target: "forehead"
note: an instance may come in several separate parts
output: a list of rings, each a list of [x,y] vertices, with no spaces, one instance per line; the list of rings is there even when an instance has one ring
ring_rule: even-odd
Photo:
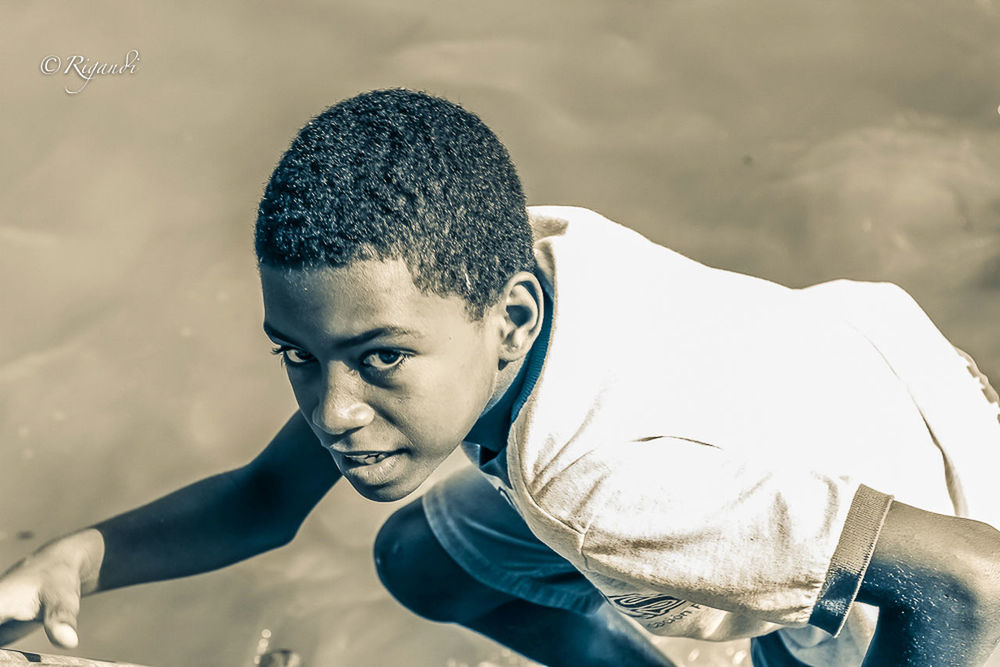
[[[375,328],[397,327],[419,332],[468,320],[464,300],[457,296],[443,296],[423,292],[415,286],[408,268],[403,260],[359,260],[342,267],[322,267],[291,270],[266,266],[261,266],[261,281],[266,323],[274,330],[291,333],[299,331],[324,334],[337,337],[358,335]]]

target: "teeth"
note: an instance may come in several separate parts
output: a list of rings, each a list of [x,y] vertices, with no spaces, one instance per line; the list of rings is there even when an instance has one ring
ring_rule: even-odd
[[[378,454],[356,455],[344,455],[348,459],[356,462],[370,465],[381,461],[389,455],[385,453],[376,453]]]

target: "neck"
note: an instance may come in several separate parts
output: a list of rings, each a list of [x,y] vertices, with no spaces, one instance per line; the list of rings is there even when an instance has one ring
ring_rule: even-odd
[[[496,386],[490,399],[465,439],[496,453],[506,446],[510,428],[513,405],[524,390],[529,370],[529,361],[537,354],[544,354],[544,348],[548,345],[552,306],[547,296],[543,295],[542,322],[540,329],[536,332],[527,354],[498,371]]]
[[[497,387],[483,412],[468,434],[466,439],[489,449],[498,450],[502,448],[507,438],[512,407],[523,386],[526,367],[526,357],[509,364],[498,373]]]

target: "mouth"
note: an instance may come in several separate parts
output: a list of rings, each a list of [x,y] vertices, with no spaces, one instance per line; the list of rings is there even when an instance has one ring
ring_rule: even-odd
[[[372,465],[381,461],[395,453],[396,452],[376,452],[378,453],[342,454],[345,460],[354,463],[361,465]]]
[[[341,472],[359,490],[377,488],[392,484],[405,470],[404,449],[389,451],[373,451],[348,453],[335,450],[331,450],[337,460]]]

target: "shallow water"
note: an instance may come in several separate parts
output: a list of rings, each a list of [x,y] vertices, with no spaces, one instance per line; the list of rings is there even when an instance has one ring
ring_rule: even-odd
[[[1,513],[0,560],[10,562],[46,539],[249,459],[293,410],[291,395],[264,338],[249,233],[263,182],[297,128],[326,105],[365,89],[401,84],[443,94],[480,113],[505,141],[520,169],[531,202],[587,205],[701,261],[798,285],[844,276],[899,282],[915,296],[954,342],[974,355],[987,373],[1000,371],[1000,196],[998,11],[991,2],[802,4],[784,1],[629,3],[511,1],[501,4],[383,0],[320,5],[248,3],[4,4],[0,187],[0,273],[7,303],[0,352]],[[378,585],[368,552],[379,523],[394,507],[366,503],[344,486],[322,501],[292,546],[218,573],[96,596],[83,607],[80,655],[158,665],[249,665],[261,641],[298,650],[310,665],[511,665],[520,660],[462,630],[423,622],[398,607]],[[78,95],[79,77],[41,72],[45,55],[120,62],[132,48],[141,54],[134,74],[94,78]],[[668,643],[672,657],[691,665],[735,664],[742,647]],[[22,647],[53,653],[42,636]]]

